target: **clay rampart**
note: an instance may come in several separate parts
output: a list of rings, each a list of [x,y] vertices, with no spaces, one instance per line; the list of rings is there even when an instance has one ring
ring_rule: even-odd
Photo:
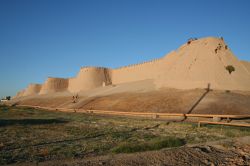
[[[100,67],[82,67],[80,70],[80,71],[76,77],[72,78],[69,79],[69,83],[68,90],[71,92],[77,92],[92,89],[106,85],[111,84],[110,70],[108,68]]]
[[[136,81],[148,79],[155,79],[153,78],[157,77],[157,72],[159,69],[159,65],[161,65],[162,59],[162,58],[158,59],[155,59],[151,61],[141,63],[127,66],[119,68],[112,70],[112,83],[114,84],[118,84],[123,83]]]
[[[38,94],[46,94],[50,93],[59,92],[66,91],[68,88],[68,84],[69,80],[64,78],[55,78],[49,77],[42,86],[41,89],[40,93]]]
[[[29,85],[24,91],[19,94],[19,95],[26,96],[38,94],[40,92],[42,85],[38,84],[29,84]]]
[[[20,90],[19,93],[18,91],[16,95],[11,98],[18,98],[23,96],[25,92],[25,89],[22,89],[24,90]]]
[[[130,65],[114,69],[111,69],[103,67],[82,67],[76,77],[66,79],[54,78],[50,78],[42,85],[40,94],[44,94],[68,90],[68,91],[73,93],[81,91],[84,91],[112,84],[118,84],[139,81],[149,79],[153,79],[156,86],[159,87],[172,87],[181,89],[202,88],[209,83],[216,89],[221,89],[244,90],[249,89],[249,80],[250,82],[249,74],[250,68],[249,62],[239,62],[237,58],[233,55],[226,44],[221,39],[213,38],[206,38],[193,41],[189,44],[185,44],[176,51],[172,51],[167,55],[161,58],[137,64]],[[225,67],[227,65],[233,65],[235,69],[234,73],[228,73]],[[24,94],[30,94],[25,91]],[[23,92],[19,94],[20,96]]]

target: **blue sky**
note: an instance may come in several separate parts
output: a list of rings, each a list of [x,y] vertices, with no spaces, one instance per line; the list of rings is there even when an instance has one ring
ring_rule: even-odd
[[[76,75],[81,66],[103,66],[112,68],[153,59],[161,57],[167,53],[177,48],[191,37],[222,36],[239,59],[250,61],[250,1],[246,0],[178,0],[86,0],[0,0],[0,58],[1,63],[0,68],[0,96],[13,95],[19,90],[24,88],[30,83],[43,83],[48,76],[61,77],[71,77]]]

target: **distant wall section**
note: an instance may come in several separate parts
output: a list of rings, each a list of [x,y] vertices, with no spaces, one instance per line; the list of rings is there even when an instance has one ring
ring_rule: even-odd
[[[23,90],[22,90],[18,92],[17,93],[16,95],[11,98],[15,99],[13,98],[18,98],[24,96],[25,90],[24,88]]]
[[[68,85],[69,81],[68,79],[60,78],[55,78],[49,77],[46,81],[42,86],[41,89],[40,94],[46,94],[50,93],[59,92],[66,91],[68,89]]]
[[[21,91],[19,95],[22,96],[36,95],[37,94],[40,92],[42,85],[38,84],[29,84],[29,86],[23,91]]]

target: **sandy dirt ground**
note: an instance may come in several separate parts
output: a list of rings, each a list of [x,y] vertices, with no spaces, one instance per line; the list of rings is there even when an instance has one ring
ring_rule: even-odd
[[[200,145],[192,145],[176,148],[167,149],[163,149],[158,151],[153,151],[137,153],[129,154],[106,155],[106,156],[83,158],[83,159],[59,161],[53,161],[41,163],[38,164],[42,166],[46,165],[57,166],[61,165],[68,166],[78,166],[82,165],[91,166],[99,165],[122,166],[135,166],[133,165],[142,166],[149,166],[153,165],[160,166],[164,165],[168,166],[181,165],[181,166],[196,165],[213,166],[218,165],[222,166],[245,165],[250,165],[250,136],[245,137],[214,142],[210,142],[206,144]],[[26,164],[35,165],[34,163],[26,163],[24,164],[15,164],[21,166]]]

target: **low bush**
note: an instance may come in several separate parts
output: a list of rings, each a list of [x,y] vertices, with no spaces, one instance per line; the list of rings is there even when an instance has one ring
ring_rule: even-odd
[[[235,72],[235,70],[234,66],[230,65],[229,65],[225,67],[226,69],[229,73],[230,75],[234,70]]]
[[[162,138],[158,138],[151,140],[147,142],[141,143],[126,143],[119,145],[111,150],[113,151],[111,152],[118,153],[129,153],[145,151],[156,150],[163,149],[161,148],[177,147],[181,146],[185,144],[185,140],[183,139],[171,137],[166,137]]]

